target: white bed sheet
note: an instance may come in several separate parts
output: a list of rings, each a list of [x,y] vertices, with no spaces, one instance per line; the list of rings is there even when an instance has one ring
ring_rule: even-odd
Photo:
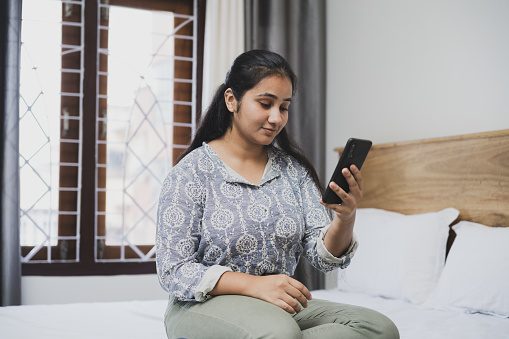
[[[376,310],[388,316],[398,327],[401,339],[509,339],[509,319],[485,314],[471,314],[453,310],[436,310],[398,300],[387,299],[358,293],[344,292],[335,289],[312,291],[313,298],[330,300],[335,302],[358,305]]]
[[[140,339],[166,339],[163,318],[167,303],[166,299],[165,300],[139,301],[96,303],[83,303],[52,305],[35,305],[0,307],[0,339],[27,339],[31,338],[54,339],[119,339],[123,338]]]
[[[165,300],[141,301],[98,303],[81,303],[61,305],[33,305],[9,307],[0,307],[0,339],[25,339],[29,338],[56,339],[83,339],[87,338],[112,339],[136,338],[149,339],[166,339],[163,318],[167,303],[166,299]],[[401,301],[368,296],[363,294],[343,292],[331,289],[312,292],[314,298],[324,299],[367,307],[383,313],[393,320],[398,327],[402,339],[509,339],[509,319],[480,314],[470,314],[452,311],[433,310]]]

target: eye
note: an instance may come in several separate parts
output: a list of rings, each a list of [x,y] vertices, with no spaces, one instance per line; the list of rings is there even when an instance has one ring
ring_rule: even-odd
[[[280,110],[284,112],[288,112],[289,108],[290,107],[282,106],[281,105]]]
[[[272,105],[271,103],[265,102],[259,101],[261,102],[259,102],[262,107],[262,108],[267,109],[269,109]]]

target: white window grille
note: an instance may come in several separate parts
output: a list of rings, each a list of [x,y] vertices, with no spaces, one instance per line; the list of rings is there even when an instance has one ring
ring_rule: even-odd
[[[22,262],[71,262],[79,260],[79,238],[80,186],[79,173],[76,181],[71,185],[61,185],[61,168],[70,168],[70,172],[79,172],[81,147],[82,85],[78,86],[71,91],[63,92],[60,87],[64,75],[78,78],[81,85],[83,76],[83,10],[82,1],[24,0],[22,13],[20,83],[20,114],[19,118],[20,138],[19,163],[20,167],[20,205],[21,245],[28,249],[22,253]],[[58,233],[58,223],[68,219],[75,225],[75,234],[63,235]],[[62,29],[73,30],[78,39],[72,42],[62,41]],[[74,149],[76,156],[72,161],[61,162],[60,154],[70,148]],[[72,57],[77,67],[69,67],[65,61]],[[68,101],[76,102],[72,111],[65,108]],[[75,12],[73,19],[66,21],[66,13]],[[72,124],[76,133],[66,134]],[[68,248],[74,248],[73,253],[68,253]]]
[[[119,6],[123,1],[99,0],[97,6],[97,84],[95,121],[96,125],[95,145],[83,145],[84,60],[86,23],[85,18],[86,1],[81,0],[23,0],[20,94],[20,161],[21,241],[24,263],[42,262],[51,263],[80,262],[80,247],[93,249],[95,262],[153,261],[157,202],[162,181],[177,157],[187,147],[196,128],[197,0],[192,1],[193,11],[183,13],[132,8]],[[82,147],[95,147],[95,192],[94,225],[80,225],[82,182]],[[94,243],[80,243],[81,227],[94,227]],[[184,43],[188,46],[183,54],[180,46]]]
[[[101,2],[99,12],[103,19],[107,17],[107,25],[98,25],[98,50],[99,70],[98,75],[97,114],[96,215],[96,245],[95,252],[97,261],[153,261],[155,253],[154,242],[155,238],[157,202],[163,179],[173,164],[174,150],[186,148],[186,144],[174,144],[174,127],[189,128],[194,135],[195,125],[195,101],[191,94],[188,100],[178,100],[174,95],[176,84],[189,84],[194,89],[196,80],[194,71],[188,78],[177,77],[174,71],[175,60],[186,62],[195,68],[196,46],[191,56],[175,54],[175,40],[184,39],[196,42],[195,34],[187,35],[181,33],[186,26],[192,26],[196,16],[121,7]],[[174,105],[189,106],[192,110],[187,122],[175,122]],[[103,249],[116,245],[115,257],[109,256],[105,258]]]

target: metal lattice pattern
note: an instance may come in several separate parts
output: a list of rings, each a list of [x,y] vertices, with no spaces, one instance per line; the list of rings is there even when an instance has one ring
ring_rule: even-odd
[[[73,172],[79,172],[81,147],[82,90],[81,85],[69,91],[62,90],[61,83],[68,75],[77,79],[77,83],[81,84],[83,77],[82,67],[83,61],[83,22],[84,10],[82,1],[24,0],[23,5],[21,58],[20,75],[20,114],[19,118],[20,138],[19,163],[20,169],[20,215],[22,255],[22,262],[72,262],[79,261],[79,244],[77,234],[79,234],[79,199],[81,182],[78,177],[72,184],[66,184],[62,179],[62,169],[66,168]],[[59,223],[66,218],[72,219],[75,230],[71,235],[63,235],[58,232]],[[62,40],[62,33],[67,30],[72,30],[77,38],[72,44]],[[70,147],[75,149],[76,156],[70,160],[61,158],[61,153]],[[77,67],[67,67],[69,58],[73,59]],[[73,100],[78,104],[66,109],[66,103]],[[64,205],[60,200],[64,198],[68,199]],[[75,132],[66,134],[72,128]]]
[[[100,2],[99,9],[101,23],[98,28],[98,48],[99,71],[97,75],[98,87],[97,117],[96,212],[96,261],[154,261],[155,249],[156,210],[162,181],[173,163],[175,150],[184,149],[188,145],[174,143],[176,128],[187,128],[193,136],[195,129],[195,104],[194,100],[195,86],[196,33],[193,24],[196,20],[195,16],[164,12],[157,12],[117,7]],[[194,46],[192,55],[177,55],[175,45],[178,39],[190,41]],[[184,78],[175,74],[175,62],[188,63],[193,71],[189,77]],[[193,95],[184,101],[175,94],[178,85],[191,86]],[[190,113],[186,119],[180,120],[177,107],[187,107]],[[109,247],[118,249],[113,256],[104,254]],[[192,34],[182,34],[190,25]],[[126,36],[130,37],[128,43],[122,43]],[[134,20],[136,28],[131,27]]]

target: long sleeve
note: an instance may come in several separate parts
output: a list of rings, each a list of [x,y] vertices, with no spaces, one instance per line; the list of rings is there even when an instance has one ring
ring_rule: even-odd
[[[203,202],[205,198],[205,190],[191,161],[183,161],[178,166],[174,167],[163,183],[157,214],[156,263],[158,275],[161,286],[178,300],[187,301],[205,301],[210,297],[206,294],[215,286],[222,273],[232,270],[228,267],[217,265],[207,266],[200,262],[198,252],[201,236],[201,227],[203,211]]]
[[[324,272],[330,271],[336,268],[345,268],[349,265],[358,245],[357,241],[354,237],[348,250],[340,257],[336,257],[329,252],[325,246],[323,239],[332,220],[330,212],[323,206],[319,203],[320,197],[320,193],[314,182],[306,171],[300,184],[301,190],[306,228],[303,241],[304,255],[314,267]]]
[[[323,242],[323,237],[331,220],[328,210],[319,203],[320,197],[319,191],[303,166],[290,156],[276,149],[270,149],[266,170],[259,185],[253,185],[227,167],[208,145],[204,145],[189,154],[175,166],[164,181],[159,201],[157,217],[156,260],[158,277],[163,288],[175,298],[182,301],[205,301],[223,273],[227,271],[234,271],[257,275],[276,274],[292,274],[302,254],[319,270],[328,271],[338,267],[346,268],[356,248],[355,239],[346,254],[338,258],[328,252]]]

